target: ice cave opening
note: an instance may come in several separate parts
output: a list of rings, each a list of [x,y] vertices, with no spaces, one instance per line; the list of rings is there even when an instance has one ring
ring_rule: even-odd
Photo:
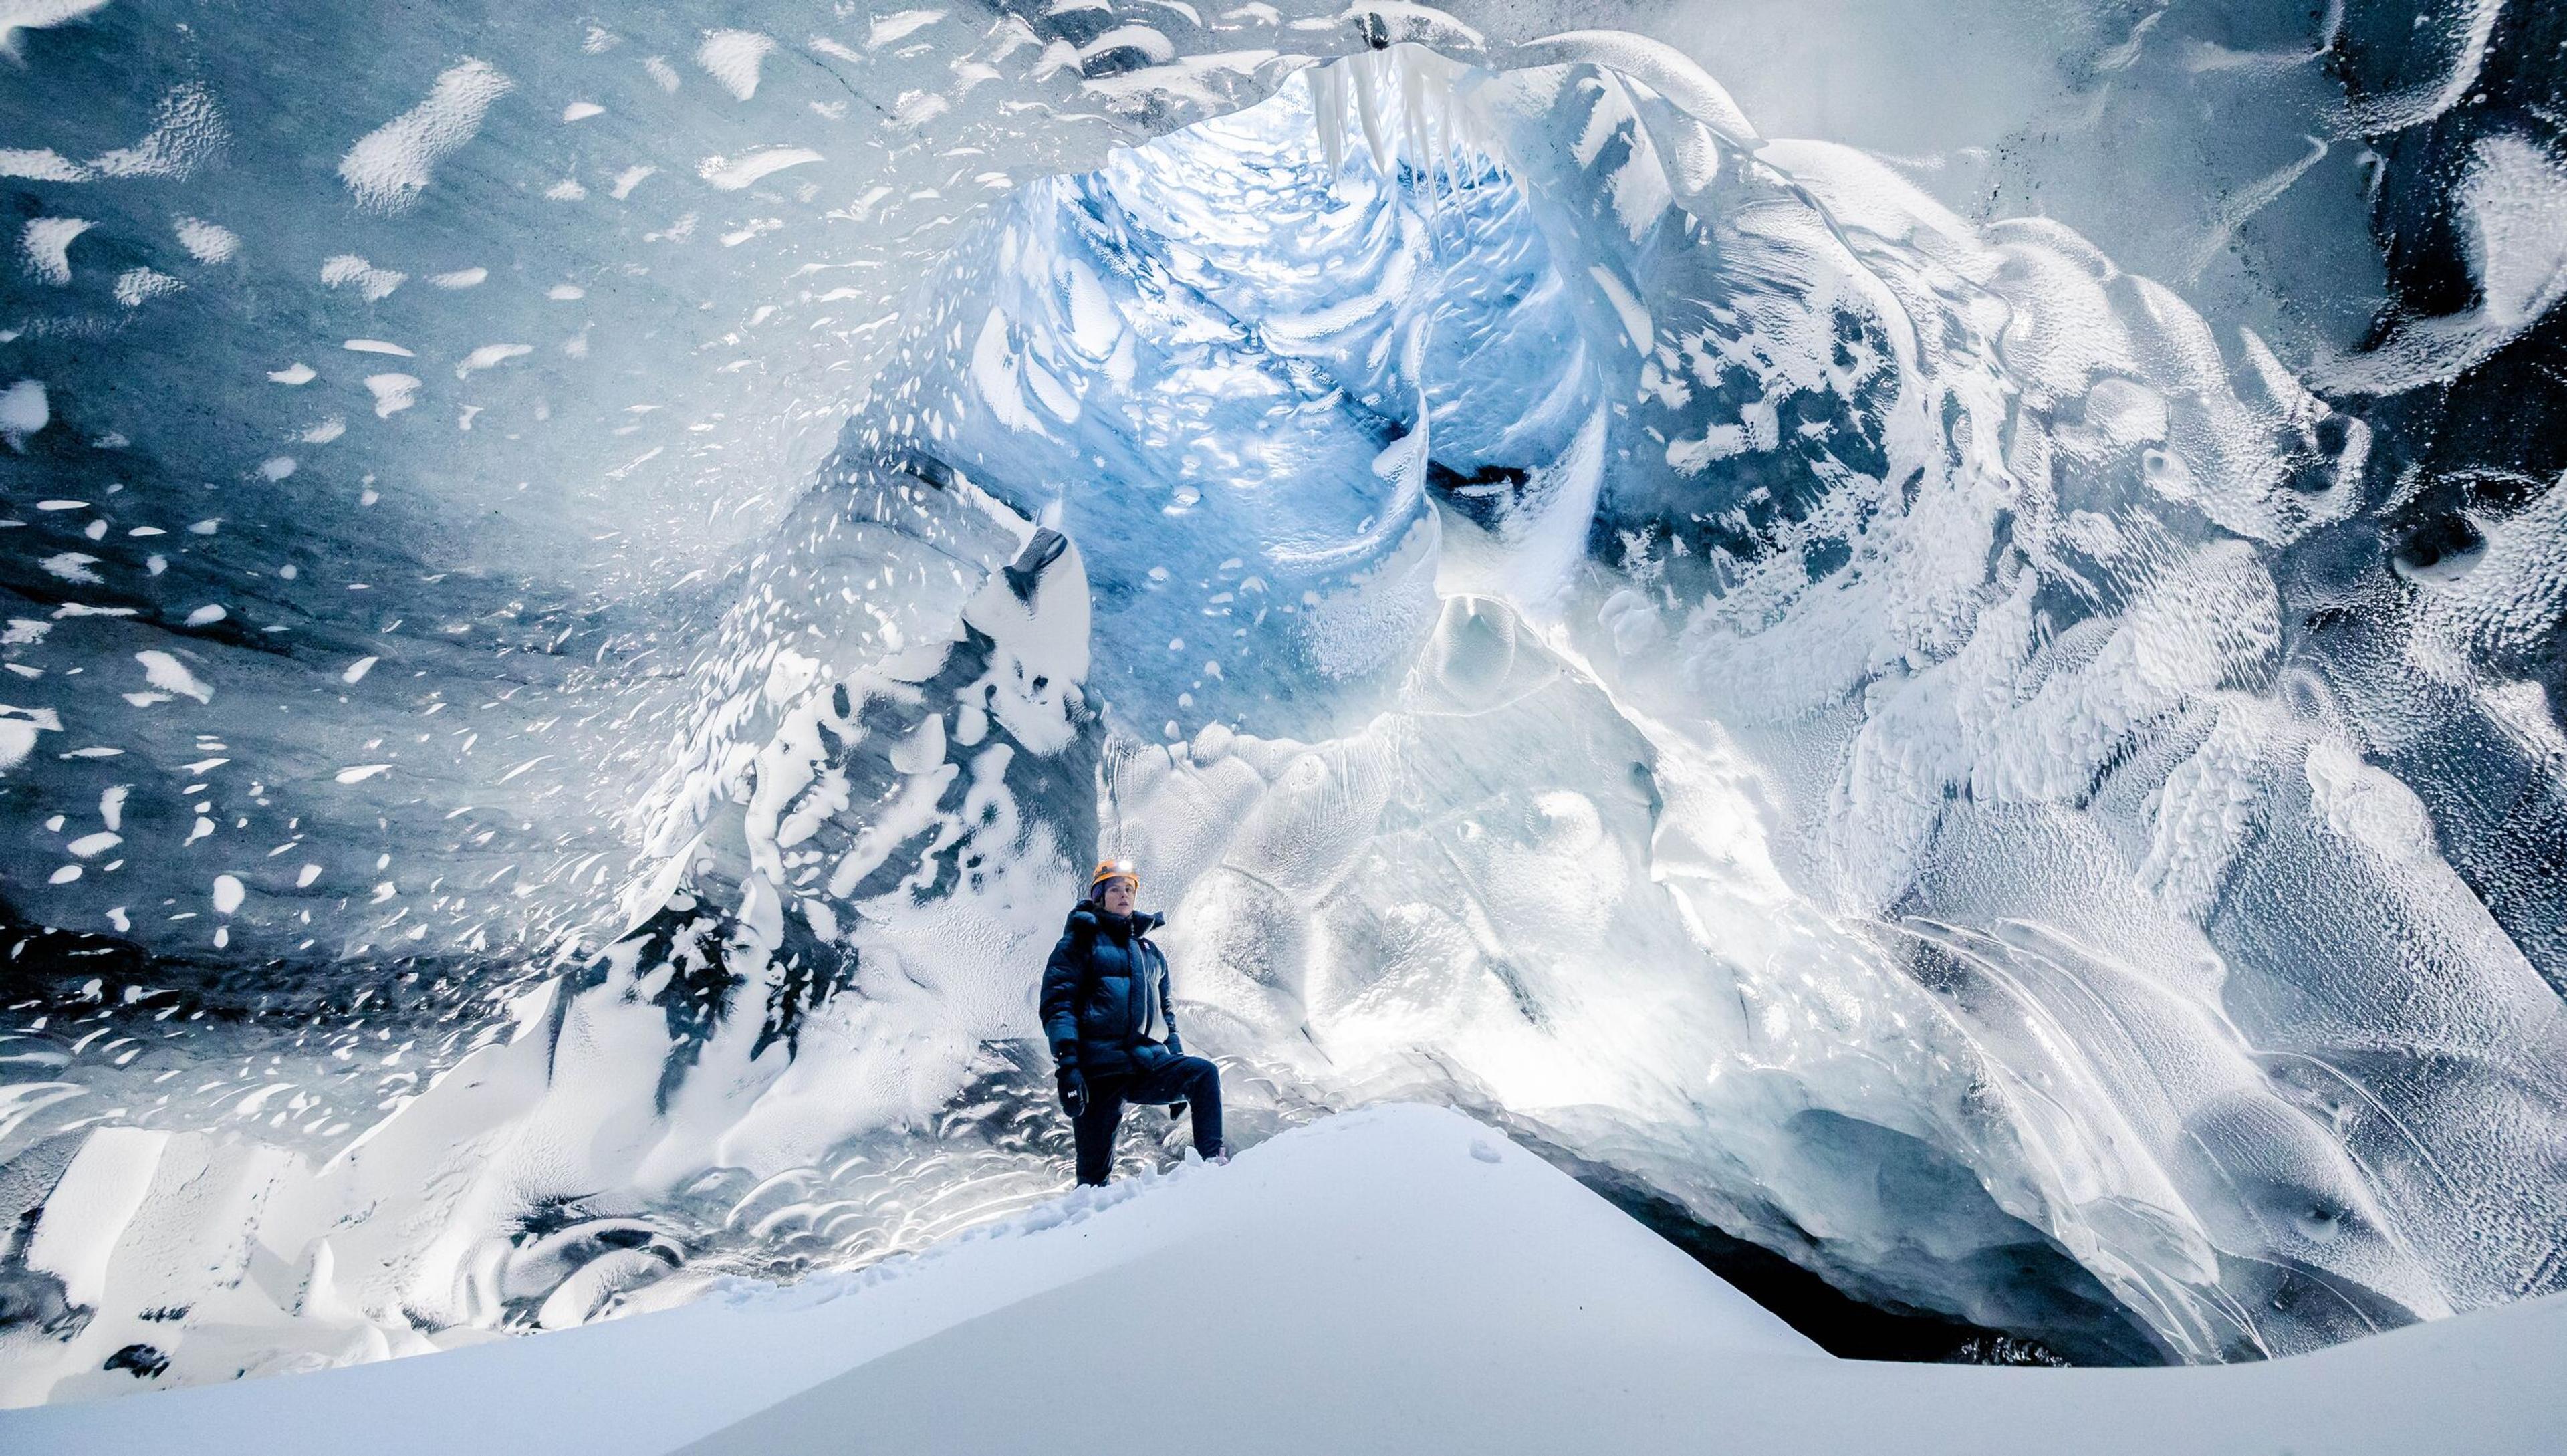
[[[2282,1354],[2567,1283],[2567,1021],[2556,988],[2560,734],[2540,675],[2565,563],[2556,484],[2396,532],[2366,412],[2052,219],[1964,219],[1870,152],[1764,136],[1713,79],[1664,45],[1582,32],[1483,65],[1438,21],[1299,67],[1105,31],[1061,65],[1012,11],[964,55],[993,78],[1235,86],[1203,120],[998,163],[1018,84],[855,97],[914,133],[961,104],[991,132],[876,146],[883,183],[802,183],[830,159],[722,110],[797,83],[832,124],[848,103],[752,32],[587,37],[582,53],[638,63],[545,126],[659,117],[695,180],[585,152],[546,191],[469,169],[520,83],[466,58],[320,174],[233,162],[226,222],[95,190],[24,225],[30,263],[72,302],[20,345],[35,375],[0,398],[17,531],[0,743],[14,820],[0,1185],[25,1213],[0,1265],[0,1399],[41,1400],[345,1362],[668,1306],[730,1274],[785,1278],[914,1249],[1057,1193],[1065,1164],[1031,1013],[1035,971],[1091,858],[1129,855],[1163,907],[1191,1043],[1225,1062],[1249,1136],[1368,1101],[1434,1099],[1495,1119],[1795,1314],[2009,1356],[2127,1364]],[[191,82],[157,100],[144,142],[44,173],[178,177],[255,140]],[[318,267],[310,316],[217,288],[236,254]],[[488,242],[594,206],[563,257],[500,263]],[[156,380],[133,361],[146,338],[230,370]],[[863,232],[758,260],[806,212]],[[298,242],[314,189],[354,216]],[[875,18],[868,54],[944,17]]]

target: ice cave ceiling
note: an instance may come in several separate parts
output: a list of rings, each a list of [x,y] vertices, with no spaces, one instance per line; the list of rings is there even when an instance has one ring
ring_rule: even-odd
[[[1931,1313],[2092,1361],[2250,1358],[2567,1286],[2567,745],[2555,707],[2567,582],[2563,12],[2488,0],[2300,6],[1641,4],[743,3],[706,12],[0,0],[0,1401],[58,1399],[362,1359],[683,1301],[720,1277],[859,1265],[1055,1193],[1065,1174],[1030,1008],[1036,969],[1092,855],[1131,854],[1164,909],[1190,1042],[1223,1057],[1251,1131],[1392,1096],[1452,1101],[1882,1308]]]

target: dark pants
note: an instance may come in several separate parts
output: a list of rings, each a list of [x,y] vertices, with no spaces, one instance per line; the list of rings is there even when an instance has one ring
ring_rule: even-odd
[[[1076,1179],[1081,1185],[1101,1185],[1108,1181],[1121,1116],[1125,1102],[1166,1103],[1182,1099],[1191,1105],[1194,1147],[1208,1158],[1224,1148],[1218,1070],[1214,1063],[1202,1057],[1182,1056],[1146,1073],[1089,1078],[1087,1110],[1073,1119],[1076,1148]]]

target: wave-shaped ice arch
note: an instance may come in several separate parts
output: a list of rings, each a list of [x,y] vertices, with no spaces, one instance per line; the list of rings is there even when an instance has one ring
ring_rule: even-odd
[[[1968,224],[1852,149],[1765,139],[1690,62],[1630,37],[1577,35],[1490,72],[1404,44],[1289,73],[1270,99],[994,200],[913,283],[811,486],[761,514],[681,692],[608,682],[632,706],[597,741],[667,758],[629,816],[644,846],[629,878],[586,867],[537,902],[611,928],[608,948],[524,986],[509,1023],[322,1162],[163,1126],[89,1130],[22,1256],[87,1322],[10,1360],[18,1399],[127,1387],[109,1355],[145,1343],[173,1381],[379,1355],[683,1300],[718,1274],[860,1264],[1048,1194],[1061,1176],[1029,1016],[1032,972],[1091,853],[1131,854],[1164,905],[1192,1044],[1221,1054],[1251,1130],[1391,1095],[1456,1100],[1874,1300],[2025,1334],[2082,1359],[2216,1359],[2285,1351],[2557,1285],[2559,1001],[2443,852],[2449,786],[2381,767],[2405,684],[2429,680],[2452,774],[2556,762],[2556,730],[2492,652],[2558,577],[2547,506],[2519,515],[2465,573],[2392,579],[2380,558],[2307,549],[2364,512],[2368,430],[2311,395],[2251,332],[2225,335],[2055,223]],[[388,206],[443,162],[393,125],[349,186]],[[810,161],[752,149],[703,169],[713,189],[749,189]],[[701,68],[745,102],[766,51],[707,40]],[[2313,647],[2312,591],[2362,619],[2368,654]],[[447,72],[424,109],[492,91]],[[665,584],[699,541],[632,571]],[[250,1237],[210,1271],[196,1256],[246,1224]]]

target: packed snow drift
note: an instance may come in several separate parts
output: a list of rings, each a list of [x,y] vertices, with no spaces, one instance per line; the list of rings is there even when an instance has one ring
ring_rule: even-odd
[[[2124,1370],[2013,1369],[1837,1359],[1501,1132],[1444,1109],[1393,1105],[1334,1116],[1260,1144],[1223,1169],[1189,1164],[1057,1198],[908,1257],[783,1288],[739,1279],[683,1308],[428,1356],[120,1400],[0,1410],[0,1443],[65,1456],[184,1449],[199,1456],[363,1449],[388,1455],[759,1456],[778,1451],[1154,1453],[1677,1450],[1764,1456],[1851,1451],[2008,1456],[2316,1449],[2353,1456],[2464,1448],[2481,1456],[2545,1456],[2567,1405],[2549,1377],[2567,1346],[2567,1302],[2553,1297],[2247,1367]]]
[[[2549,339],[2567,169],[2523,134],[2448,132],[2427,90],[2344,81],[2330,145],[2224,199],[2190,276],[2153,281],[2063,220],[1956,194],[1941,161],[1772,135],[1677,45],[1399,5],[796,7],[595,22],[521,13],[234,18],[122,0],[0,20],[22,67],[6,169],[21,253],[0,296],[8,591],[0,1184],[20,1217],[0,1263],[0,1401],[22,1404],[358,1362],[684,1304],[724,1281],[856,1270],[1054,1197],[1067,1163],[1031,1005],[1042,955],[1095,855],[1132,857],[1165,931],[1190,1049],[1220,1058],[1242,1142],[1367,1102],[1447,1102],[1884,1306],[2007,1332],[2076,1362],[2217,1361],[2286,1353],[2567,1286],[2567,1027],[2557,628],[2567,589],[2567,492],[2526,428],[2455,459],[2453,411]],[[2469,307],[2412,310],[2417,241],[2381,282],[2360,196],[2253,231],[2304,173],[2423,207],[2348,147],[2423,127],[2462,150],[2438,205]],[[2093,87],[2291,82],[2372,22],[2336,14],[2298,50],[2126,30]],[[2309,276],[2385,288],[2368,335],[2220,258],[2300,239]],[[2511,53],[2449,16],[2402,42],[2472,79]],[[1170,1159],[1156,1119],[1125,1144],[1127,1172]]]

